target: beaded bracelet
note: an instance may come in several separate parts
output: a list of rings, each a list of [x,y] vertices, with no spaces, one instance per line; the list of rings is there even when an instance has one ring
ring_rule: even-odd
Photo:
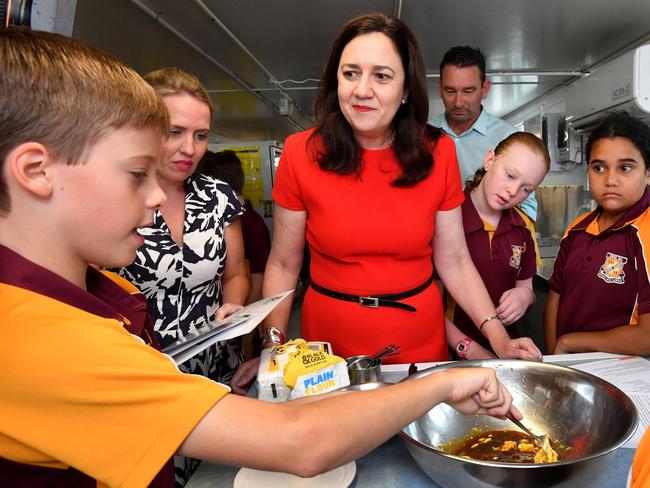
[[[501,318],[498,314],[496,315],[487,317],[479,326],[479,331],[483,332],[482,331],[483,326],[488,322],[492,320],[498,320],[503,326],[503,323]]]

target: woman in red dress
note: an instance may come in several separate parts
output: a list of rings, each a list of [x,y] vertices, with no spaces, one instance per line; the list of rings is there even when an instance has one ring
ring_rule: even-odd
[[[472,318],[500,357],[542,358],[531,339],[509,339],[468,253],[463,234],[460,206],[463,196],[453,140],[427,124],[428,102],[425,69],[420,50],[410,29],[400,21],[381,14],[369,14],[348,21],[335,42],[319,88],[316,104],[317,124],[313,129],[290,136],[286,141],[274,184],[275,215],[273,243],[265,274],[264,295],[268,295],[296,287],[306,241],[310,246],[312,283],[303,303],[302,332],[304,339],[330,341],[336,354],[342,356],[372,353],[391,342],[400,345],[399,354],[389,359],[396,363],[448,360],[442,303],[438,288],[431,281],[434,264],[446,287]],[[266,319],[267,326],[285,330],[291,305],[285,302]]]

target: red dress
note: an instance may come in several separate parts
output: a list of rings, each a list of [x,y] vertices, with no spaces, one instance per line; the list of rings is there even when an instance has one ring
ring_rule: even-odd
[[[310,275],[313,281],[323,287],[343,293],[358,295],[374,295],[404,292],[424,283],[432,274],[432,240],[437,210],[450,210],[462,204],[463,196],[454,143],[448,136],[442,136],[433,148],[434,162],[431,174],[413,187],[403,188],[393,187],[390,183],[402,172],[391,148],[363,151],[361,176],[343,175],[321,170],[306,144],[311,130],[289,136],[286,141],[274,184],[273,197],[276,203],[287,209],[307,212],[306,237],[311,253]],[[332,343],[334,353],[343,357],[373,353],[392,342],[400,346],[399,354],[386,359],[386,363],[404,363],[448,360],[442,301],[438,288],[433,283],[424,292],[401,301],[416,307],[416,312],[387,307],[370,308],[326,296],[309,288],[303,305],[302,334],[304,339],[328,341]]]

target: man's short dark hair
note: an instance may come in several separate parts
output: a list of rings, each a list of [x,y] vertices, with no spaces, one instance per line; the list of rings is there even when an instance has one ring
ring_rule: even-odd
[[[231,150],[226,150],[216,153],[207,151],[199,163],[197,171],[203,174],[216,178],[229,184],[237,195],[241,195],[243,190],[245,178],[241,161],[235,152]]]
[[[486,77],[485,58],[483,53],[478,47],[464,46],[454,46],[445,53],[439,67],[440,76],[442,77],[443,68],[448,65],[455,66],[461,68],[476,66],[478,67],[480,72],[481,84],[485,82]]]

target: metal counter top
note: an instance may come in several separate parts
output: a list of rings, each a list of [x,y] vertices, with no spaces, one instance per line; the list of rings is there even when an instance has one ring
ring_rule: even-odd
[[[416,465],[399,436],[395,436],[369,453],[356,461],[357,472],[351,488],[401,488],[405,487],[414,488],[442,488],[434,482]],[[233,486],[233,481],[240,467],[229,466],[203,462],[185,488],[229,488]],[[619,448],[612,455],[605,471],[593,485],[594,487],[625,488],[629,470],[635,450],[627,448]]]

